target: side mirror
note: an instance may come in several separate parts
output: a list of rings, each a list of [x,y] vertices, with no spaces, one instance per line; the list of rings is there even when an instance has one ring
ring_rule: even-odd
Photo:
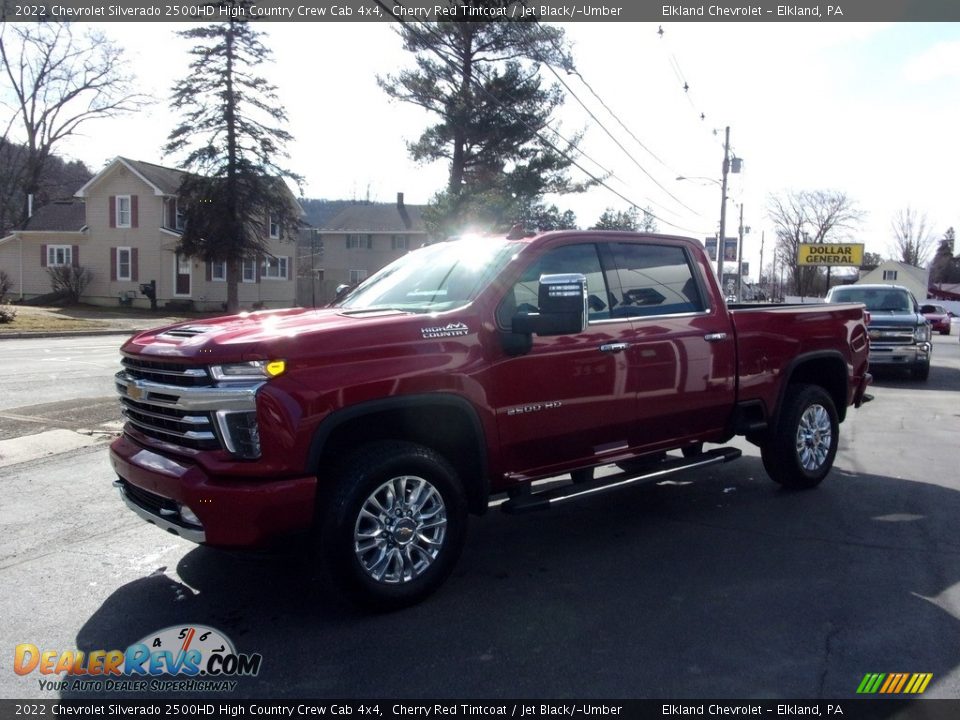
[[[585,328],[586,324],[588,302],[586,277],[581,274],[555,274],[541,276],[538,297],[539,313],[519,313],[512,318],[512,331],[517,334],[548,336],[579,334]]]

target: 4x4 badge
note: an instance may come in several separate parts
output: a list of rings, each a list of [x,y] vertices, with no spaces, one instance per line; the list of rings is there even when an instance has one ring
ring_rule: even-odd
[[[445,326],[421,328],[422,337],[427,339],[447,337],[466,336],[469,331],[467,325],[461,322],[450,323]]]

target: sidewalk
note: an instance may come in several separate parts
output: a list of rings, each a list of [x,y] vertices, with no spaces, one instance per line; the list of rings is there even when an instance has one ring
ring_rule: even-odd
[[[165,314],[162,310],[155,313],[145,310],[119,308],[115,309],[89,306],[51,307],[14,306],[18,315],[12,323],[0,324],[0,339],[89,336],[102,335],[130,335],[147,329],[164,326],[189,320],[200,320],[216,314],[187,313],[183,314]]]

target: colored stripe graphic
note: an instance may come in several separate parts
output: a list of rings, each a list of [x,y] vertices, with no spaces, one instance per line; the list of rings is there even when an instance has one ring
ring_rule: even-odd
[[[924,692],[932,679],[933,673],[867,673],[863,678],[856,691],[857,694],[919,694]]]

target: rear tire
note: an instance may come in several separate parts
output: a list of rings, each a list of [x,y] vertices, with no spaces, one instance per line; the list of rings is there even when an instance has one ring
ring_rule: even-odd
[[[831,470],[839,443],[839,422],[833,399],[820,385],[794,384],[788,387],[777,427],[772,437],[761,446],[761,456],[768,475],[777,483],[792,489],[808,489],[817,486]]]
[[[467,505],[464,491],[454,469],[441,455],[426,447],[407,442],[385,441],[363,445],[345,457],[336,469],[332,497],[327,507],[321,509],[321,547],[325,562],[337,584],[359,604],[380,611],[402,608],[419,602],[436,590],[449,575],[462,550],[467,524]]]

